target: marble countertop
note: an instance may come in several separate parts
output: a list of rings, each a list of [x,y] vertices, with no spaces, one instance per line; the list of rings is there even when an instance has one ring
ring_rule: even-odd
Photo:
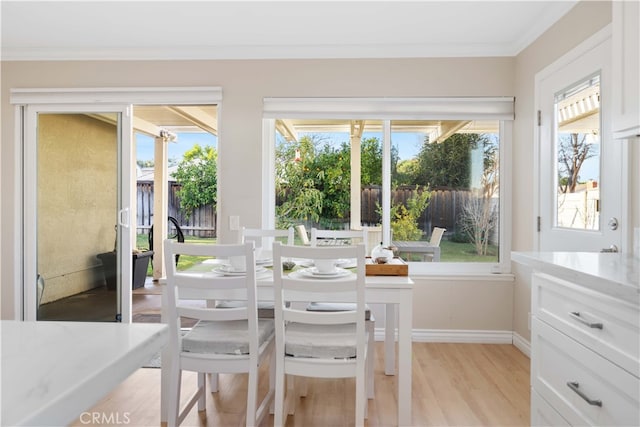
[[[613,253],[581,252],[512,252],[512,261],[529,266],[535,270],[551,274],[558,277],[604,293],[640,305],[640,261],[628,255]]]
[[[138,324],[71,322],[42,322],[0,321],[0,343],[1,383],[2,389],[0,425],[67,425],[87,411],[117,385],[145,363],[166,344],[168,337],[167,325],[161,324]]]

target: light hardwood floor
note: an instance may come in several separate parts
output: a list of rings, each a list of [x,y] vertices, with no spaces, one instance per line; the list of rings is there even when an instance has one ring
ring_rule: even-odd
[[[529,359],[512,345],[429,343],[413,343],[413,426],[529,426],[530,416]],[[160,426],[160,369],[144,368],[138,370],[104,399],[75,422],[73,426],[101,425]],[[307,397],[297,399],[295,416],[288,416],[287,426],[353,426],[354,394],[355,385],[352,379],[309,379]],[[182,426],[243,426],[246,397],[246,375],[222,374],[220,378],[220,392],[208,395],[206,412],[199,413],[194,409],[184,421]],[[396,377],[384,375],[383,358],[383,343],[376,343],[375,399],[369,401],[367,426],[394,426],[397,418]],[[195,374],[185,373],[183,377],[183,397],[195,388]],[[267,383],[267,371],[262,371],[260,392],[264,393]],[[273,416],[269,416],[261,425],[273,426]]]

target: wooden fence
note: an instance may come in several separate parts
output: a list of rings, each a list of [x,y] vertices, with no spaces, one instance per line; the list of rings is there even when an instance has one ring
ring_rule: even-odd
[[[431,192],[429,204],[421,216],[418,221],[418,227],[423,230],[428,238],[433,227],[439,227],[446,228],[449,235],[454,234],[457,230],[458,225],[455,220],[461,212],[464,204],[470,196],[470,192],[465,190],[436,189]],[[376,208],[382,204],[382,191],[380,186],[367,186],[362,189],[361,204],[361,219],[364,224],[371,225],[381,223],[381,218]],[[402,204],[406,205],[407,200],[411,198],[416,190],[414,186],[401,186],[391,192],[392,204]]]
[[[447,229],[447,234],[454,234],[457,229],[456,219],[461,211],[464,204],[470,195],[469,191],[445,189],[436,189],[432,191],[429,205],[420,217],[418,227],[425,231],[425,237],[429,236],[433,227],[442,227]],[[185,233],[189,235],[201,237],[216,237],[216,211],[211,205],[194,210],[188,219],[179,210],[179,199],[177,193],[181,186],[172,181],[169,186],[169,216],[175,217]],[[138,233],[147,233],[152,223],[153,213],[153,183],[149,181],[139,181],[137,187],[137,223]],[[382,201],[382,191],[380,186],[367,186],[362,189],[361,200],[361,220],[364,225],[376,225],[382,221],[378,211]],[[401,186],[392,192],[392,203],[406,203],[416,190],[411,186]],[[315,224],[305,224],[311,227]]]
[[[187,235],[202,237],[216,237],[216,213],[214,207],[211,205],[204,206],[194,210],[188,218],[179,210],[180,202],[177,193],[181,186],[175,182],[169,182],[169,186],[168,215],[175,218],[183,231]],[[153,182],[149,181],[138,181],[137,186],[137,230],[138,234],[148,233],[152,224],[153,216],[153,205],[154,201]]]

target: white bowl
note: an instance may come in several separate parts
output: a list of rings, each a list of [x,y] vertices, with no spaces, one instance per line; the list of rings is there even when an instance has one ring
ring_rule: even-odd
[[[324,273],[322,274],[331,273],[335,271],[336,264],[336,260],[334,259],[315,259],[314,262],[315,267],[318,273]]]
[[[231,266],[234,271],[245,271],[246,267],[246,263],[245,256],[232,256],[230,257],[229,258],[229,262]]]

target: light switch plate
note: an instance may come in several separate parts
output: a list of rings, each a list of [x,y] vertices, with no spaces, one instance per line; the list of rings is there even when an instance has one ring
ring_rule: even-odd
[[[238,231],[240,228],[240,223],[239,216],[235,215],[231,215],[229,218],[229,227],[230,231]]]

